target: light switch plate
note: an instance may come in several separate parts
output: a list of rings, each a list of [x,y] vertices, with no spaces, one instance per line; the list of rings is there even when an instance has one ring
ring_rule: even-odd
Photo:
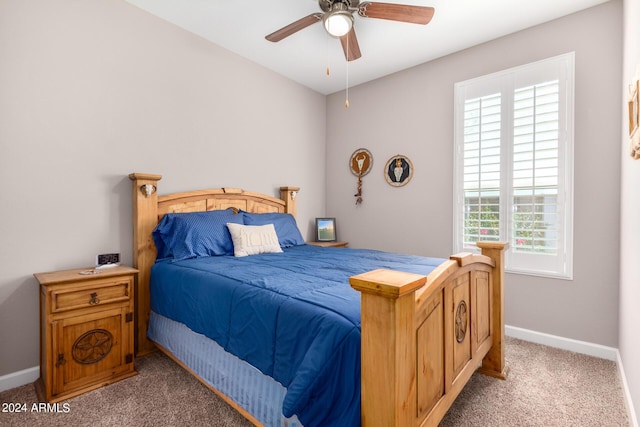
[[[96,266],[104,265],[109,264],[116,264],[120,262],[120,254],[118,253],[110,253],[106,254],[100,254],[96,256]]]

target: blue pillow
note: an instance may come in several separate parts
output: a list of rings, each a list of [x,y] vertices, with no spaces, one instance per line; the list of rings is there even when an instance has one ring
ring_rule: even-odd
[[[235,214],[230,210],[216,210],[215,211],[184,213],[172,213],[164,215],[152,234],[158,253],[157,260],[170,258],[175,260],[222,255],[233,255],[233,244],[226,223],[233,223],[243,224],[243,215]]]
[[[291,214],[281,213],[250,213],[242,211],[245,225],[259,225],[274,224],[279,243],[282,248],[306,244],[297,226],[296,220]]]

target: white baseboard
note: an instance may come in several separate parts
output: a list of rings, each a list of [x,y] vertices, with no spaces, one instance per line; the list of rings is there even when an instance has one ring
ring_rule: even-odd
[[[39,366],[26,369],[5,375],[0,376],[0,392],[31,383],[35,381],[39,378],[40,374],[40,370]]]
[[[638,419],[637,419],[633,403],[626,379],[623,365],[620,356],[619,351],[616,351],[617,355],[617,364],[620,377],[625,398],[625,402],[628,416],[631,427],[638,427]]]
[[[617,361],[617,349],[615,348],[567,338],[552,335],[525,329],[511,326],[505,325],[505,335],[527,341],[575,352],[613,361]]]

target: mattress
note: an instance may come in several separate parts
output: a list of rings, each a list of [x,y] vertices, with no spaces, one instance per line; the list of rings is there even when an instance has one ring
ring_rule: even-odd
[[[214,341],[201,334],[193,332],[185,325],[151,311],[148,332],[148,337],[161,346],[182,362],[201,379],[234,401],[267,427],[303,427],[296,416],[287,418],[282,415],[282,405],[286,392],[286,388],[248,363],[227,352]]]
[[[156,263],[151,270],[151,308],[155,313],[185,325],[192,331],[212,339],[224,350],[247,362],[282,385],[285,390],[281,409],[285,417],[296,415],[305,426],[356,426],[360,424],[360,294],[349,286],[348,277],[379,268],[383,268],[427,275],[444,260],[357,249],[322,248],[308,245],[285,248],[283,253],[254,255],[246,257],[220,256]]]

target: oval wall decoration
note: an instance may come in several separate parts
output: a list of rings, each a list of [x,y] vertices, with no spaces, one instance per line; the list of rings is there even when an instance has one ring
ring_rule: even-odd
[[[411,179],[413,175],[413,165],[409,158],[403,155],[397,154],[389,159],[385,164],[384,175],[387,182],[394,187],[398,187],[406,185]]]

